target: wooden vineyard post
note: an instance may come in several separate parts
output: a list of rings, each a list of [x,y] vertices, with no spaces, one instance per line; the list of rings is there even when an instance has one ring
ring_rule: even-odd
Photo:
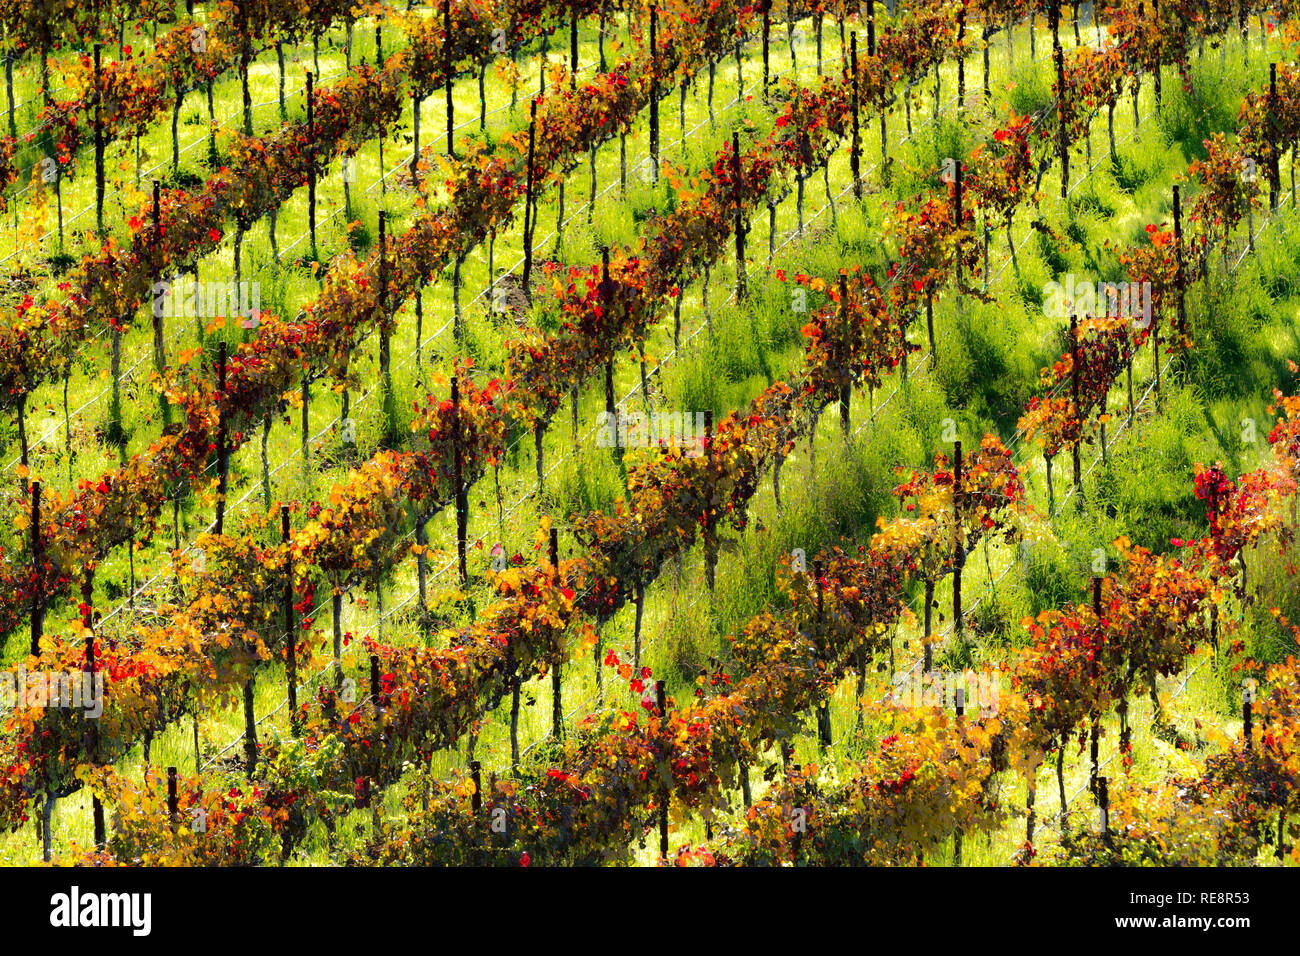
[[[1237,13],[1239,30],[1243,49],[1243,64],[1248,66],[1249,62],[1248,15],[1249,9],[1245,0],[1239,0]]]
[[[219,343],[218,395],[218,435],[217,439],[218,465],[218,480],[217,513],[215,531],[218,536],[223,534],[228,482],[228,459],[229,453],[225,407],[226,386],[227,345],[224,340]],[[245,726],[244,744],[247,776],[251,778],[256,767],[257,755],[256,721],[254,709],[255,677],[251,672],[243,687],[243,706]]]
[[[402,439],[401,431],[398,425],[396,403],[391,368],[391,338],[392,326],[388,292],[390,280],[387,247],[387,213],[381,209],[378,216],[378,241],[379,251],[378,274],[379,336],[379,363],[383,418],[384,424],[383,445],[390,448],[400,446]]]
[[[1278,122],[1277,72],[1276,63],[1271,62],[1270,69],[1268,111],[1269,184],[1270,188],[1270,207],[1273,211],[1278,208],[1280,187],[1279,152],[1276,142]]]
[[[342,687],[343,681],[343,672],[341,659],[343,642],[342,619],[342,589],[335,587],[331,599],[332,621],[333,632],[332,659],[336,689]]]
[[[959,116],[964,115],[965,107],[965,63],[964,52],[966,28],[966,0],[962,0],[957,15],[958,32],[957,37],[957,51],[958,93],[957,107]]]
[[[383,142],[387,129],[387,124],[381,124],[374,140],[380,148],[380,196],[386,196],[389,192],[389,179],[384,171],[388,168],[383,159]],[[383,65],[383,28],[377,21],[374,27],[374,65],[379,70]]]
[[[1099,776],[1096,782],[1096,790],[1099,812],[1101,835],[1104,843],[1108,848],[1112,843],[1109,824],[1109,810],[1110,802],[1109,797],[1108,778],[1104,776]]]
[[[953,576],[953,613],[954,625],[959,641],[965,642],[962,600],[962,574],[965,556],[963,537],[961,533],[961,515],[960,506],[963,475],[963,457],[962,442],[959,440],[954,443],[954,475],[953,498],[954,533]]]
[[[927,335],[930,348],[930,355],[931,361],[937,361],[937,350],[933,319],[933,291],[930,287],[927,280],[925,292],[925,304]]]
[[[597,183],[596,148],[594,144],[588,151],[589,165],[589,197],[586,217],[588,224],[592,223],[597,201]],[[571,18],[571,68],[570,85],[571,91],[576,91],[579,63],[577,23],[577,12],[573,11]],[[599,73],[607,73],[604,45],[604,27],[605,13],[602,5],[598,32],[599,54]]]
[[[17,113],[14,94],[14,64],[17,57],[16,51],[9,49],[4,52],[6,83],[6,91],[8,102],[8,113],[9,135],[14,140],[18,140],[18,129],[16,119]]]
[[[606,426],[614,437],[612,444],[613,455],[616,461],[622,461],[622,450],[619,440],[619,426],[614,383],[614,357],[612,353],[604,364],[604,385]],[[603,309],[608,310],[608,301],[612,296],[609,268],[609,248],[603,245],[601,252],[602,260],[601,280],[598,292]],[[597,674],[599,678],[600,671],[598,666]]]
[[[588,150],[589,164],[589,197],[587,207],[587,221],[590,225],[594,219],[594,214],[597,204],[597,167],[596,163],[597,151],[594,146]]]
[[[421,101],[417,91],[413,90],[411,95],[413,116],[413,152],[409,168],[412,187],[418,194],[419,191],[419,183],[418,166],[420,150],[420,121]]]
[[[668,828],[669,802],[671,795],[671,783],[667,783],[664,788],[658,815],[660,851],[661,862],[667,863],[668,858],[669,845],[668,838]],[[665,681],[661,679],[656,681],[656,703],[662,725],[666,726],[668,722],[665,687]],[[665,737],[661,729],[661,740]]]
[[[519,777],[520,752],[518,730],[522,679],[518,671],[517,665],[514,665],[514,672],[511,682],[510,740],[511,746],[511,772],[514,777]]]
[[[825,611],[824,590],[822,582],[824,567],[822,559],[818,557],[813,562],[813,575],[817,606],[814,624],[814,645],[819,659],[825,659],[826,651],[823,645]],[[832,743],[832,733],[830,713],[826,694],[819,693],[817,705],[817,723],[819,748],[823,753]]]
[[[798,866],[805,831],[801,828],[796,828],[791,839],[791,861],[793,866]],[[782,742],[783,757],[787,761],[786,772],[787,783],[792,779],[798,781],[802,776],[802,768],[800,764],[788,764],[789,757],[786,743]],[[796,799],[802,800],[805,794],[804,786],[797,782],[791,789]]]
[[[774,197],[770,196],[767,200],[767,205],[769,217],[769,238],[767,260],[767,268],[770,274],[772,267],[772,262],[775,252],[776,236],[777,205]]]
[[[958,686],[955,692],[955,704],[956,726],[963,734],[964,739],[965,705],[964,687]],[[962,866],[963,854],[963,830],[958,826],[953,832],[953,862],[955,866]]]
[[[638,573],[634,587],[634,599],[635,603],[633,669],[639,673],[641,656],[641,638],[645,604],[645,583]]]
[[[226,418],[224,409],[226,386],[227,344],[224,340],[219,343],[218,354],[218,387],[217,391],[218,413],[217,445],[218,465],[218,486],[215,522],[215,534],[219,536],[224,533],[224,522],[228,476],[228,450]]]
[[[743,218],[742,183],[742,170],[740,154],[739,131],[732,131],[732,145],[733,187],[735,206],[734,230],[735,236],[736,268],[736,301],[743,303],[747,298],[745,267],[745,228]]]
[[[257,731],[257,724],[254,704],[255,678],[251,673],[243,687],[243,706],[245,727],[244,736],[244,745],[246,765],[246,775],[251,779],[256,768],[258,752]]]
[[[1074,486],[1082,504],[1083,496],[1080,447],[1082,438],[1083,412],[1081,405],[1081,390],[1080,379],[1082,358],[1079,346],[1079,335],[1076,315],[1072,313],[1070,317],[1070,326],[1069,330],[1072,360],[1071,371],[1071,392],[1074,417],[1078,423],[1079,431],[1071,447]]]
[[[884,185],[888,185],[890,180],[888,150],[887,111],[882,107],[879,111],[879,119],[881,150],[881,180]],[[874,59],[877,55],[876,28],[875,19],[874,0],[867,1],[868,56]]]
[[[292,553],[289,546],[291,541],[289,506],[281,505],[281,523],[282,543],[285,547],[285,575],[282,600],[285,623],[286,675],[290,724],[293,731],[296,735],[298,724],[297,682],[296,624],[294,618]]]
[[[236,0],[237,16],[236,24],[239,37],[239,57],[238,62],[241,85],[242,115],[244,136],[253,137],[253,107],[248,79],[250,62],[252,58],[252,47],[247,6],[249,0]]]
[[[1029,781],[1026,796],[1026,837],[1025,846],[1032,855],[1034,835],[1036,826],[1036,789],[1037,783],[1036,778],[1031,777]]]
[[[602,3],[600,8],[597,34],[598,40],[599,66],[599,72],[603,73],[608,72],[605,45],[607,26],[608,8],[606,4]]]
[[[487,58],[482,58],[479,63],[478,90],[480,105],[480,132],[486,131],[486,121],[487,111],[486,107],[485,84],[487,65]],[[511,108],[513,113],[514,106],[513,102]]]
[[[547,29],[542,33],[542,45],[539,66],[539,83],[537,96],[540,97],[545,93],[546,87],[546,74],[550,64],[549,57],[549,49],[551,30]]]
[[[716,130],[716,114],[714,108],[714,93],[716,82],[717,61],[714,57],[710,56],[708,63],[707,106],[708,104],[710,126],[711,130]]]
[[[992,24],[992,17],[985,17],[982,27],[983,65],[983,76],[982,103],[986,109],[992,105],[990,77],[991,40],[997,28]],[[1009,21],[1006,25],[1007,36],[1008,71],[1014,73],[1012,41]]]
[[[464,258],[459,252],[454,258],[452,282],[454,338],[458,343],[463,337],[462,311],[460,301],[460,295],[462,283],[461,274]]]
[[[570,90],[576,89],[577,78],[579,67],[578,24],[578,16],[575,8],[570,13],[569,33],[570,45]]]
[[[391,356],[390,333],[388,328],[387,291],[387,212],[381,209],[378,214],[378,245],[379,249],[378,276],[379,335],[380,345],[379,363],[382,383],[385,392],[391,394],[392,387],[391,376]]]
[[[316,228],[316,169],[315,156],[316,144],[314,134],[314,107],[313,90],[314,78],[311,72],[306,73],[306,101],[309,148],[312,152],[308,175],[308,220],[312,257],[314,261],[319,259]]]
[[[1249,751],[1253,749],[1253,703],[1248,693],[1243,689],[1242,699],[1243,737],[1245,749]]]
[[[1158,56],[1155,67],[1152,72],[1153,80],[1153,92],[1155,104],[1155,112],[1157,117],[1161,116],[1162,104],[1162,64]],[[1160,19],[1159,0],[1152,0],[1152,18],[1153,24],[1158,24]]]
[[[64,251],[64,168],[59,164],[55,164],[55,207],[59,213],[59,252]]]
[[[650,20],[649,29],[649,38],[651,58],[651,84],[649,104],[650,108],[649,121],[649,151],[652,168],[651,173],[652,182],[658,183],[660,134],[659,113],[659,80],[658,76],[659,66],[657,38],[658,16],[656,4],[652,3],[649,9]]]
[[[1182,350],[1185,358],[1188,350],[1187,331],[1187,318],[1185,298],[1184,253],[1183,247],[1180,192],[1179,185],[1173,185],[1173,209],[1177,294],[1177,303],[1178,329]]]
[[[734,46],[734,57],[736,65],[737,77],[737,93],[736,98],[737,102],[744,102],[744,96],[743,62],[742,57],[742,45],[743,39],[739,30],[737,33]]]
[[[959,159],[954,162],[954,225],[956,230],[962,230],[964,221],[963,198],[963,164]],[[955,274],[958,290],[956,298],[956,304],[960,316],[963,312],[963,298],[960,291],[962,279],[962,266],[960,252],[956,257]]]
[[[454,139],[453,67],[452,52],[454,45],[452,41],[452,31],[451,0],[444,0],[444,36],[443,47],[445,52],[444,73],[445,103],[447,143],[447,152],[450,157],[455,158]]]
[[[112,347],[111,358],[111,376],[112,390],[107,435],[108,441],[118,447],[120,457],[125,461],[127,438],[122,424],[121,379],[122,324],[113,323],[111,338]],[[100,120],[99,66],[100,48],[97,43],[94,50],[95,58],[95,81],[96,85],[94,126],[96,153],[95,161],[96,183],[97,236],[101,241],[107,237],[103,222],[104,160],[104,147],[102,127]]]
[[[1063,202],[1068,201],[1069,183],[1069,157],[1065,113],[1065,98],[1064,57],[1063,51],[1058,41],[1054,47],[1053,54],[1056,66],[1058,97],[1057,111],[1058,125],[1058,157],[1061,164],[1061,198]]]
[[[940,63],[936,60],[934,67],[933,118],[935,124],[937,125],[939,121],[941,102],[941,80]]]
[[[804,204],[805,184],[810,175],[812,156],[811,145],[806,131],[801,130],[799,134],[799,140],[800,168],[796,176],[797,196],[796,204],[798,220],[798,234],[802,235],[804,231]]]
[[[704,527],[703,544],[705,563],[706,581],[710,594],[714,593],[718,555],[718,543],[716,535],[717,517],[716,513],[708,518]],[[704,413],[704,424],[705,430],[701,455],[712,457],[713,419],[713,409],[707,409]]]
[[[167,771],[167,803],[169,823],[173,834],[177,831],[179,823],[177,772],[176,766],[168,766]]]
[[[88,564],[82,580],[82,623],[86,633],[84,672],[87,676],[88,686],[94,688],[95,656],[93,597],[94,566]],[[106,830],[103,804],[99,797],[98,793],[92,792],[92,812],[95,847],[101,851],[106,845]],[[91,720],[89,732],[89,758],[93,766],[99,766],[99,728],[97,720]]]
[[[304,371],[301,382],[301,453],[303,461],[302,474],[304,486],[308,485],[310,481],[310,445],[309,422],[310,382],[308,374]]]
[[[933,660],[933,646],[931,640],[932,633],[935,581],[931,578],[927,577],[924,582],[923,642],[924,646],[923,671],[928,673],[931,669]]]
[[[858,200],[862,199],[862,190],[860,166],[860,122],[859,113],[860,107],[858,66],[856,32],[852,32],[850,36],[851,107],[852,118],[851,131],[850,163],[854,198]]]
[[[455,486],[458,564],[461,584],[468,582],[466,545],[468,510],[467,490],[463,473],[463,454],[460,421],[460,397],[458,376],[454,375],[451,382],[453,465],[453,482]]]
[[[563,740],[562,671],[562,664],[557,660],[554,664],[552,670],[552,736],[558,740]],[[560,579],[558,544],[558,529],[551,527],[549,537],[549,556],[554,578],[558,585]]]
[[[471,797],[471,806],[472,812],[476,815],[480,812],[482,803],[481,770],[481,764],[479,760],[474,760],[469,763],[473,785],[473,791]]]
[[[759,7],[762,14],[761,47],[763,70],[763,98],[767,98],[770,91],[770,67],[769,52],[771,21],[771,0],[759,0]]]
[[[527,163],[524,218],[523,229],[524,255],[522,281],[524,295],[531,302],[532,236],[535,214],[532,209],[533,205],[535,143],[536,129],[536,98],[530,104],[530,115]]]
[[[533,434],[535,450],[535,462],[537,482],[537,488],[536,493],[539,499],[543,496],[545,475],[544,470],[544,436],[547,425],[547,419],[539,416],[533,424]]]
[[[93,69],[95,86],[93,124],[94,128],[95,168],[95,186],[96,224],[97,236],[103,239],[106,235],[103,216],[105,193],[105,144],[101,108],[102,104],[101,55],[101,46],[97,42],[93,47]]]
[[[1141,73],[1136,73],[1133,78],[1133,106],[1134,126],[1133,141],[1136,143],[1140,142],[1140,122],[1139,103],[1141,80]],[[1138,22],[1144,21],[1144,3],[1138,2]]]
[[[18,444],[19,448],[18,459],[23,468],[27,468],[27,456],[32,452],[27,442],[27,394],[18,393],[18,406],[14,416],[18,429]],[[64,372],[64,382],[68,381],[69,372]]]
[[[1098,645],[1094,650],[1090,668],[1092,681],[1095,685],[1100,680],[1100,658],[1103,650],[1104,634],[1101,625],[1101,615],[1102,607],[1101,600],[1102,580],[1101,576],[1092,576],[1092,600],[1094,616],[1097,620]],[[1094,710],[1091,716],[1090,731],[1090,788],[1100,803],[1099,780],[1099,759],[1100,713]]]
[[[1157,412],[1161,406],[1161,382],[1160,353],[1159,317],[1157,313],[1152,319],[1150,324],[1153,360],[1154,390]]]
[[[288,122],[287,108],[285,100],[285,65],[283,39],[277,38],[275,45],[278,67],[278,96],[280,117],[282,125]],[[350,33],[351,27],[349,27],[349,56],[350,54]]]
[[[852,384],[847,367],[843,370],[844,378],[840,385],[839,397],[840,411],[840,420],[843,438],[847,442],[850,438],[850,409],[852,390]],[[849,331],[850,321],[847,276],[843,273],[839,274],[839,313],[841,333],[847,336]]]
[[[31,549],[33,561],[33,576],[37,583],[43,578],[45,561],[44,548],[44,541],[41,529],[41,482],[34,479],[31,483]],[[34,656],[40,656],[40,643],[43,633],[44,602],[39,584],[33,588],[32,601],[30,643],[30,653]]]
[[[153,364],[155,370],[161,378],[165,368],[165,346],[162,310],[156,300],[151,310],[153,338]],[[162,253],[163,232],[161,221],[161,184],[156,178],[153,182],[153,218],[155,254],[160,265],[166,261]],[[170,406],[164,394],[159,393],[159,407],[164,425],[170,423],[171,411]]]
[[[172,106],[171,132],[172,144],[172,171],[174,176],[178,171],[180,150],[178,132],[179,117],[186,91],[183,87],[176,91]]]

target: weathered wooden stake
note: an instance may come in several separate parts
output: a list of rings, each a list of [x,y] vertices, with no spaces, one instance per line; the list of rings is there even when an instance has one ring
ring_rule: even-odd
[[[41,528],[41,482],[34,479],[31,483],[31,548],[33,560],[33,574],[37,581],[43,580],[45,572],[44,540]],[[40,642],[43,635],[43,620],[45,609],[45,603],[41,587],[33,587],[32,601],[30,644],[30,653],[34,656],[40,656]]]
[[[557,661],[552,669],[552,736],[558,740],[562,740],[564,735],[562,696],[562,664]],[[560,580],[558,548],[558,529],[551,527],[549,538],[549,555],[552,571],[556,581]]]
[[[174,834],[178,828],[179,821],[178,804],[177,770],[176,766],[168,766],[167,771],[167,800],[169,823]]]
[[[962,442],[959,440],[954,443],[954,485],[953,496],[954,528],[953,609],[954,625],[959,641],[964,641],[964,623],[962,601],[962,576],[965,554],[961,525],[962,518],[960,509],[963,475],[963,459]]]
[[[530,104],[529,143],[527,158],[527,166],[525,204],[523,228],[524,254],[522,281],[523,291],[529,302],[531,302],[532,236],[535,215],[532,210],[533,202],[536,123],[536,98]]]
[[[296,734],[298,724],[297,681],[296,627],[294,618],[292,552],[288,546],[291,539],[289,506],[281,505],[281,522],[282,542],[285,546],[285,575],[282,600],[285,623],[286,663],[286,679],[288,687],[288,703],[291,728]]]
[[[456,493],[457,550],[460,579],[463,585],[468,582],[467,561],[467,532],[468,510],[467,489],[464,481],[459,412],[460,398],[458,376],[452,376],[451,386],[453,447],[453,477]]]
[[[745,228],[743,218],[742,181],[742,170],[739,145],[739,131],[733,131],[732,140],[733,191],[736,205],[734,223],[736,260],[736,297],[738,302],[744,302],[747,298],[745,266]]]
[[[319,260],[316,226],[316,170],[315,155],[317,146],[314,136],[314,100],[313,91],[314,77],[311,72],[306,72],[306,98],[308,133],[309,148],[312,152],[312,161],[309,166],[308,185],[308,220],[312,256],[313,260]]]
[[[860,167],[860,158],[859,81],[857,51],[856,32],[852,32],[850,39],[851,101],[852,119],[852,127],[850,161],[854,198],[860,200],[862,197],[862,189]]]
[[[226,395],[227,343],[223,340],[219,343],[218,354],[218,387],[217,391],[218,413],[217,449],[218,461],[218,486],[215,522],[215,534],[219,536],[224,533],[224,522],[228,476],[228,448],[226,418],[224,406]]]
[[[669,804],[671,789],[666,786],[663,793],[659,810],[659,820],[660,856],[662,861],[666,862],[668,858],[669,847],[668,836],[668,826]],[[667,725],[667,714],[665,682],[661,679],[656,681],[656,701],[658,712],[662,721]]]
[[[454,141],[454,116],[453,87],[454,73],[452,55],[454,44],[452,37],[451,0],[444,0],[444,40],[443,47],[445,52],[444,73],[445,102],[447,142],[447,152],[449,156],[455,158]]]
[[[652,182],[658,182],[660,134],[659,117],[659,67],[657,37],[658,14],[656,5],[652,3],[649,10],[650,17],[649,36],[651,59],[651,76],[649,128],[649,150],[652,167],[651,174]]]

